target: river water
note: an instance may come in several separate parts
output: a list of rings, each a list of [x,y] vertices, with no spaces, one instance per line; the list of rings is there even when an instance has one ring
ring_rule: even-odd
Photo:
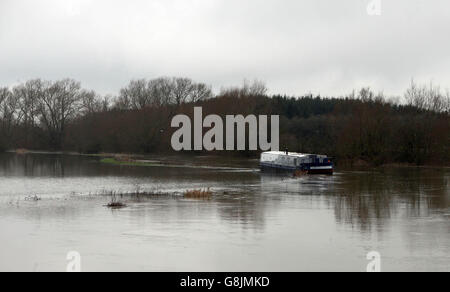
[[[375,251],[381,254],[381,271],[450,271],[450,169],[426,168],[404,168],[369,171],[339,171],[333,176],[308,176],[297,178],[263,175],[257,169],[258,161],[215,157],[150,157],[164,162],[163,166],[119,166],[100,163],[100,158],[67,155],[43,154],[11,154],[0,154],[0,271],[65,271],[68,264],[67,254],[73,250],[81,254],[81,267],[83,271],[364,271],[370,262],[366,257],[369,252]],[[147,192],[156,195],[144,196],[127,195],[119,199],[128,204],[126,208],[112,210],[104,206],[112,199],[106,194],[113,191],[122,193]],[[183,191],[209,187],[214,194],[210,200],[185,199],[182,195]]]

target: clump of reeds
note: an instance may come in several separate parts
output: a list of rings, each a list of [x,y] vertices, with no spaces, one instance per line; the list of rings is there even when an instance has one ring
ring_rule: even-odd
[[[211,199],[212,195],[212,193],[209,188],[206,190],[189,190],[184,193],[184,197],[190,199]]]
[[[16,154],[23,155],[28,153],[29,151],[26,149],[16,149]]]
[[[35,201],[33,202],[41,201],[41,198],[36,195],[32,196],[29,196],[25,197],[25,201]]]
[[[130,155],[124,154],[117,154],[113,157],[116,161],[121,162],[130,162],[134,161]]]
[[[125,198],[134,202],[139,202],[142,200],[149,199],[157,197],[169,197],[173,196],[176,197],[176,193],[172,193],[155,190],[146,191],[142,190],[139,187],[132,191],[120,191],[122,190],[115,191],[111,191],[103,190],[99,192],[93,193],[88,193],[89,197],[96,196],[102,196],[111,197],[112,202],[117,201],[119,197],[121,200]]]
[[[106,206],[109,208],[122,208],[126,207],[126,204],[125,204],[121,202],[111,202]]]
[[[111,193],[111,202],[106,205],[108,208],[112,208],[116,209],[118,208],[122,208],[126,207],[126,203],[125,205],[124,203],[119,201],[116,195],[116,193],[112,192]]]

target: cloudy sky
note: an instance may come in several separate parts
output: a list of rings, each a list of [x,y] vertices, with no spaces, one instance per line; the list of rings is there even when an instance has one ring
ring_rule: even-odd
[[[185,76],[211,84],[217,91],[220,87],[240,84],[245,79],[258,79],[266,82],[272,93],[300,95],[309,92],[327,95],[341,95],[355,88],[367,85],[390,94],[401,94],[412,78],[425,82],[433,81],[445,88],[450,87],[450,2],[446,0],[381,0],[381,16],[368,16],[367,5],[374,0],[121,0],[0,0],[0,85],[10,85],[32,78],[57,79],[68,77],[81,81],[84,87],[94,89],[103,94],[114,93],[131,79],[165,76]]]

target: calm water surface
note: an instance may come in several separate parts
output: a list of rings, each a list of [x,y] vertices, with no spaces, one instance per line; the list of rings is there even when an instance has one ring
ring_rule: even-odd
[[[137,167],[106,165],[99,162],[99,158],[42,154],[1,154],[0,162],[0,271],[65,271],[68,262],[66,258],[68,251],[77,251],[82,255],[82,271],[365,271],[368,263],[366,256],[369,251],[377,251],[382,255],[382,271],[450,271],[450,169],[395,169],[368,172],[342,171],[333,176],[313,176],[296,179],[263,175],[257,170],[257,161],[227,159],[216,157],[163,157],[166,167]],[[103,206],[111,200],[105,193],[111,191],[131,193],[137,190],[166,193],[164,195],[141,197],[127,196],[123,198],[129,207],[119,210],[111,210]],[[184,190],[209,187],[215,193],[211,200],[186,200],[180,195]],[[26,198],[35,195],[43,199],[36,202]]]

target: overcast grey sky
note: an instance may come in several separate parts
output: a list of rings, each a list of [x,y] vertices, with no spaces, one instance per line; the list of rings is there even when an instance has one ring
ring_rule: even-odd
[[[366,9],[371,0],[130,0],[0,0],[0,85],[9,85],[32,78],[57,79],[68,77],[81,81],[84,87],[94,89],[103,94],[114,93],[131,79],[165,76],[185,76],[211,84],[217,91],[220,87],[240,84],[244,78],[265,80],[271,92],[299,95],[310,92],[326,95],[340,95],[359,87],[368,85],[389,94],[401,94],[412,78],[425,82],[432,81],[450,89],[450,0],[382,0],[382,16],[369,16]]]

